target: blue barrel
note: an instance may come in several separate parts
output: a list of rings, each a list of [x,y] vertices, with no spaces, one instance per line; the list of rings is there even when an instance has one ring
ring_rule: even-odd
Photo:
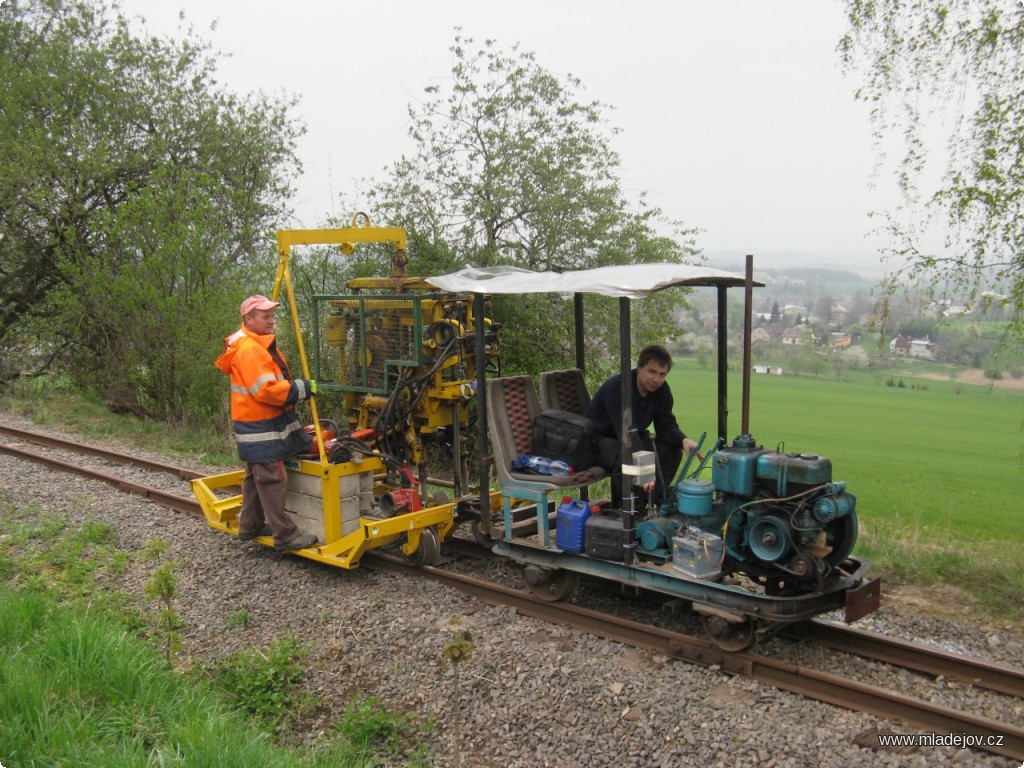
[[[580,499],[564,499],[562,503],[557,509],[556,520],[556,546],[560,549],[572,553],[580,553],[584,551],[585,524],[590,514],[589,504],[585,501]]]

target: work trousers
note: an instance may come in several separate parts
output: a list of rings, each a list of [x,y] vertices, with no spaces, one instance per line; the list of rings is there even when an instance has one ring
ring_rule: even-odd
[[[271,526],[275,542],[281,544],[294,540],[299,530],[285,512],[285,505],[288,481],[282,460],[273,461],[247,464],[242,484],[242,502],[239,518],[239,531],[257,531],[266,522]]]

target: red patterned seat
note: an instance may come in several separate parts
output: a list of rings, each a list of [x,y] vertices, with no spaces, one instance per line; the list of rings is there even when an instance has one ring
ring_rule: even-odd
[[[547,492],[554,490],[566,490],[584,487],[604,477],[604,470],[597,466],[565,476],[543,476],[512,471],[512,463],[519,455],[532,453],[532,421],[541,411],[532,378],[527,375],[492,379],[487,382],[487,411],[488,427],[496,474],[502,485],[506,526],[506,531],[511,532],[510,499],[524,499],[537,502],[539,523],[544,546],[548,545],[548,513]]]
[[[555,409],[581,415],[589,404],[591,399],[581,370],[577,368],[544,372],[540,376],[540,397],[543,410]]]
[[[552,487],[574,488],[592,483],[604,476],[604,471],[599,467],[593,467],[565,476],[556,477],[514,472],[511,467],[512,463],[520,454],[532,454],[532,421],[541,411],[532,378],[528,376],[516,376],[488,380],[488,423],[497,476],[500,481],[515,480],[546,484]]]

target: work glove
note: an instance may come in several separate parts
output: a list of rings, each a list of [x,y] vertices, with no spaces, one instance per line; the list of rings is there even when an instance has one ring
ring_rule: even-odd
[[[298,402],[303,402],[308,400],[314,396],[317,392],[317,386],[315,380],[296,379],[296,382],[303,382],[304,387],[299,387],[299,394]]]

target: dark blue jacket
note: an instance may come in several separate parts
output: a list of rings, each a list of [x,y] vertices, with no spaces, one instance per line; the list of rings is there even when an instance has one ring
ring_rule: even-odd
[[[641,397],[636,384],[637,372],[634,368],[631,372],[632,382],[632,405],[633,427],[641,432],[653,425],[657,437],[668,444],[681,446],[684,435],[673,413],[674,399],[667,382],[653,392]],[[605,437],[614,437],[621,441],[622,400],[621,395],[621,374],[616,374],[604,382],[592,399],[584,414],[593,421],[598,432]]]

